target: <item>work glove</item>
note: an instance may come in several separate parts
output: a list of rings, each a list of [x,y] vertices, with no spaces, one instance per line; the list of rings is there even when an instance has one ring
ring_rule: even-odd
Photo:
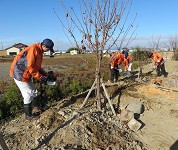
[[[155,66],[154,64],[153,69],[156,69],[156,65]]]
[[[42,76],[40,79],[40,82],[41,84],[46,83],[48,78],[46,76]]]
[[[44,69],[43,71],[42,67],[39,71],[40,74],[44,76],[46,75],[46,73]]]
[[[126,70],[131,71],[131,67],[130,67]]]
[[[57,80],[57,76],[53,71],[49,71],[47,74],[48,78],[48,80],[52,81],[56,81]]]
[[[122,69],[118,69],[119,73],[123,72],[122,71]]]

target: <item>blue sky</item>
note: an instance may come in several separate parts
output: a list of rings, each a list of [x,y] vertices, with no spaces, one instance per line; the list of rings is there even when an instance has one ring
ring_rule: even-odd
[[[58,0],[0,0],[0,16],[1,20],[0,31],[0,49],[5,48],[19,42],[23,43],[28,45],[33,43],[40,42],[45,38],[51,38],[55,43],[55,49],[64,49],[70,46],[57,18],[53,10],[53,7],[57,12],[60,16],[61,12],[59,5]],[[135,24],[137,24],[138,28],[136,32],[138,39],[147,39],[143,41],[145,42],[150,38],[148,37],[154,36],[169,37],[169,36],[178,34],[178,0],[133,0],[133,5],[131,11],[132,14],[138,13]],[[74,6],[74,9],[78,4],[78,0],[64,0],[66,1]],[[135,43],[138,42],[142,42],[142,40],[136,40]]]

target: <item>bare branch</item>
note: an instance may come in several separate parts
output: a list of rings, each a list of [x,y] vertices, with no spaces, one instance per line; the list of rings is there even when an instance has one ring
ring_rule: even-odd
[[[65,15],[62,19],[58,16],[56,12],[55,13],[62,26],[63,29],[68,32],[68,34],[72,37],[78,48],[81,45],[87,48],[92,52],[94,57],[96,60],[96,71],[97,99],[100,100],[100,75],[101,63],[103,56],[103,52],[106,48],[108,50],[116,45],[120,49],[123,44],[127,40],[126,46],[134,40],[134,37],[137,26],[135,28],[134,24],[136,16],[131,23],[127,23],[130,13],[132,4],[132,0],[79,0],[79,9],[71,6],[64,5],[63,0],[59,0],[62,9]],[[127,37],[132,30],[133,31],[129,38]],[[65,34],[68,38],[70,42],[69,35],[68,37],[65,31]],[[78,14],[78,10],[80,10],[80,15]],[[78,43],[80,40],[80,45]]]

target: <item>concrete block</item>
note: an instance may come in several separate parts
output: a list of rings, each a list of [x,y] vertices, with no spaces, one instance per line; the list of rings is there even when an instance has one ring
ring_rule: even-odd
[[[123,109],[122,111],[121,109],[120,119],[122,122],[126,121],[130,121],[133,117],[134,119],[134,113],[129,111],[125,109]]]
[[[144,110],[144,107],[142,103],[140,102],[133,102],[131,103],[126,106],[126,110],[128,110],[138,114],[142,114]]]
[[[128,127],[133,131],[138,131],[142,125],[142,124],[133,118],[128,122]]]

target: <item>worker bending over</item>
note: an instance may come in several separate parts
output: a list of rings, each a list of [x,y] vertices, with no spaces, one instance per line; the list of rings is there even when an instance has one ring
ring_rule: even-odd
[[[165,62],[163,58],[159,53],[153,52],[149,52],[148,55],[148,57],[152,59],[153,61],[154,68],[156,68],[157,73],[157,77],[158,76],[164,75],[164,77],[167,77],[168,74],[165,69]]]
[[[113,84],[114,80],[116,82],[118,82],[119,74],[121,71],[122,73],[122,69],[121,64],[124,63],[124,54],[121,52],[115,52],[111,54],[110,55],[109,65],[110,67],[110,80]]]
[[[36,89],[34,84],[32,81],[32,77],[36,78],[40,83],[46,83],[47,79],[48,79],[48,75],[41,67],[42,62],[43,58],[43,53],[49,51],[52,53],[54,52],[53,48],[54,44],[52,40],[50,39],[45,39],[40,43],[36,43],[29,46],[20,52],[14,59],[11,66],[10,71],[10,75],[14,80],[20,90],[23,97],[24,109],[24,110],[26,117],[27,120],[37,119],[40,117],[32,115],[32,103],[33,99],[37,96],[37,89]]]

